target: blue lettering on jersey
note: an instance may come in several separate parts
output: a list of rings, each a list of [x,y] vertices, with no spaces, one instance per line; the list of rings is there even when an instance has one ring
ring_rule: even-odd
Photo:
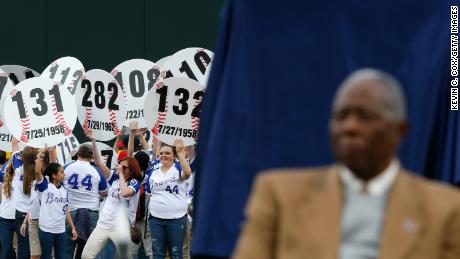
[[[50,204],[54,202],[59,203],[63,203],[67,202],[67,199],[60,197],[55,197],[54,193],[48,192],[48,196],[45,202],[46,204]]]
[[[72,189],[79,189],[79,177],[78,173],[75,173],[71,175],[68,180],[68,185],[72,186]],[[81,180],[80,185],[87,188],[84,189],[90,191],[92,190],[92,177],[91,175],[87,175]]]
[[[155,185],[155,187],[161,186],[167,184],[172,183],[178,180],[180,180],[180,178],[172,177],[174,178],[172,178],[158,182],[154,183]]]
[[[175,185],[172,190],[171,187],[168,185],[165,190],[169,192],[169,193],[173,193],[173,192],[177,194],[178,194],[178,187],[179,186]]]

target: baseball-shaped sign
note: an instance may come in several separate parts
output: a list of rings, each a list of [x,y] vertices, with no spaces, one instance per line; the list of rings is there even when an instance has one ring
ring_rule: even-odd
[[[53,146],[63,141],[66,137],[70,135],[76,122],[77,116],[75,102],[71,94],[67,90],[63,90],[52,80],[47,78],[35,77],[26,80],[20,83],[10,91],[5,93],[5,99],[4,108],[9,111],[4,114],[7,126],[11,133],[20,141],[29,146],[40,148],[46,145]]]
[[[152,89],[147,97],[144,106],[146,124],[149,129],[159,140],[168,144],[173,145],[175,139],[182,138],[185,146],[189,146],[195,144],[198,136],[199,119],[201,108],[201,102],[204,95],[204,87],[197,82],[187,78],[168,78],[163,81],[163,86],[157,89]]]
[[[63,142],[57,144],[56,147],[58,163],[62,165],[64,165],[72,161],[72,154],[78,149],[79,145],[79,143],[76,137],[72,134],[68,135]]]
[[[86,135],[92,135],[96,140],[103,141],[107,141],[115,138],[122,128],[126,117],[126,104],[123,96],[123,92],[120,86],[113,76],[107,72],[99,69],[95,69],[87,72],[83,75],[80,85],[76,89],[75,97],[77,102],[78,118]]]
[[[129,126],[129,121],[138,121],[139,127],[145,128],[143,105],[146,97],[150,89],[159,87],[164,79],[165,73],[158,65],[150,61],[142,59],[131,59],[120,64],[115,68],[113,69],[111,73],[122,87],[127,106],[125,126]]]
[[[202,85],[206,87],[209,74],[211,67],[213,57],[214,53],[206,49],[200,48],[187,48],[177,52],[171,56],[169,56],[166,62],[162,68],[167,71],[166,77],[183,77],[192,79],[199,82]]]
[[[102,160],[106,165],[107,167],[111,169],[115,168],[115,167],[117,163],[118,153],[114,151],[111,147],[101,142],[96,142],[96,145]],[[92,146],[92,142],[86,142],[82,144],[85,145]]]
[[[79,84],[81,78],[85,72],[83,65],[79,60],[73,57],[63,57],[56,60],[52,63],[42,72],[41,77],[44,77],[52,79],[57,82],[63,87],[68,89],[73,96],[76,89]]]
[[[1,67],[0,65],[0,69],[7,73],[10,79],[14,85],[16,85],[25,80],[31,78],[40,76],[40,74],[33,70],[29,68],[23,66],[17,65],[2,65]]]
[[[8,129],[5,122],[4,117],[4,103],[6,98],[3,94],[9,90],[13,89],[14,86],[10,79],[8,78],[8,74],[2,70],[0,70],[0,126],[0,150],[2,150],[7,152],[11,152],[12,150],[11,139],[12,141],[13,136]]]

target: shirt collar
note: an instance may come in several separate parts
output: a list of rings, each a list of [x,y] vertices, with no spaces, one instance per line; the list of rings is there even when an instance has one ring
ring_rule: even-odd
[[[400,167],[400,163],[397,159],[393,159],[388,167],[384,171],[374,178],[367,182],[367,183],[355,176],[350,169],[345,166],[340,166],[339,173],[341,179],[344,186],[352,191],[357,193],[361,193],[365,188],[370,196],[379,196],[385,194],[391,187],[394,182]]]
[[[78,161],[80,163],[86,164],[90,164],[90,162],[83,160],[75,160]]]

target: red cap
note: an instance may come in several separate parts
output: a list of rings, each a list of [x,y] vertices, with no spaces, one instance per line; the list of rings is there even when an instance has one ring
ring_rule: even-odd
[[[121,151],[118,155],[117,161],[119,162],[121,160],[127,157],[127,153],[124,149],[123,151]]]

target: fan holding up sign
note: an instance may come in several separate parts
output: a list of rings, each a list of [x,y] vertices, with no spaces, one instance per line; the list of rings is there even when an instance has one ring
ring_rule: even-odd
[[[164,82],[163,86],[157,89],[152,89],[147,96],[144,106],[146,125],[159,140],[170,145],[174,145],[174,141],[179,138],[182,139],[185,146],[193,145],[197,142],[199,123],[199,119],[201,108],[201,102],[204,95],[204,87],[197,82],[187,78],[166,78]]]
[[[81,124],[86,135],[92,135],[96,140],[103,141],[107,141],[116,137],[122,128],[125,120],[126,112],[126,105],[121,87],[112,75],[105,71],[97,69],[86,72],[82,78],[80,86],[76,88],[75,99],[77,102],[78,117]]]
[[[9,112],[4,114],[6,123],[9,130],[18,140],[27,145],[39,148],[44,147],[46,142],[49,146],[53,146],[63,141],[66,137],[70,135],[76,122],[77,114],[74,99],[68,91],[61,91],[58,85],[54,83],[51,79],[36,77],[25,80],[20,83],[14,88],[4,93],[5,100],[3,109],[8,109]]]

